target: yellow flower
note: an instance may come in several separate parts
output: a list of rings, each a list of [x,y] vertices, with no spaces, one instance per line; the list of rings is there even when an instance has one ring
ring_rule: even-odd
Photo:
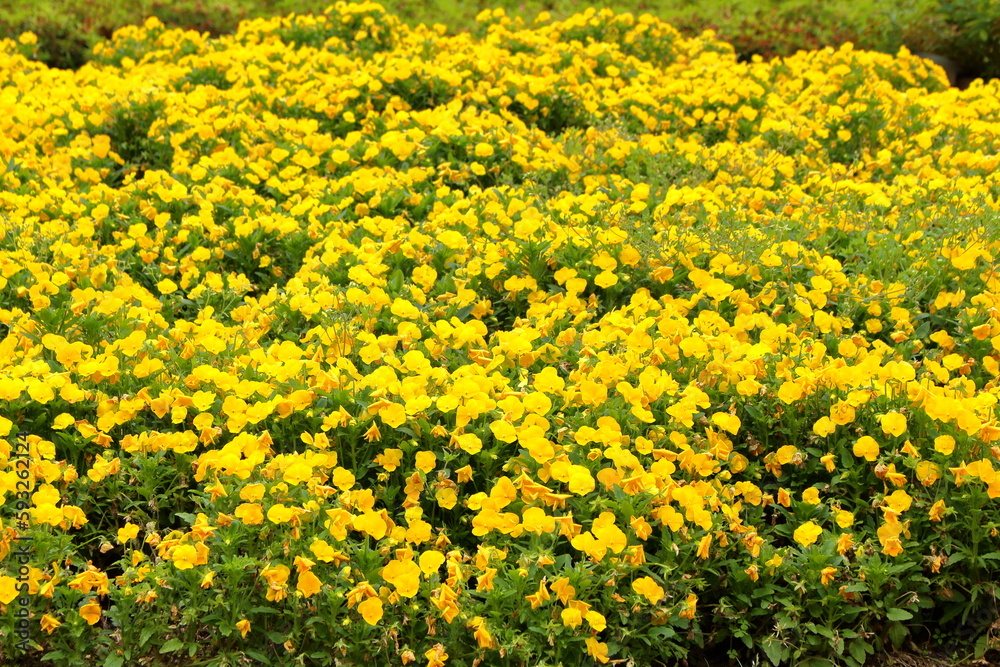
[[[136,524],[126,523],[127,524],[117,531],[117,538],[120,544],[135,538],[138,534],[140,529]]]
[[[253,502],[261,500],[264,496],[266,489],[263,484],[256,483],[247,485],[241,489],[239,496],[243,501]]]
[[[100,605],[91,599],[79,609],[79,615],[86,621],[88,625],[94,625],[99,621],[102,615],[102,611]]]
[[[620,278],[612,271],[603,271],[595,277],[594,282],[597,286],[606,289],[618,283]]]
[[[70,413],[60,413],[53,421],[52,428],[56,430],[63,430],[75,423],[75,419]]]
[[[436,645],[424,653],[425,657],[428,661],[426,667],[445,667],[448,656],[442,644],[434,644]]]
[[[652,534],[653,528],[643,516],[636,516],[630,521],[630,525],[638,538],[642,540],[646,540]]]
[[[551,599],[551,596],[545,581],[543,578],[536,593],[532,594],[526,596],[526,600],[531,604],[531,608],[535,609]]]
[[[369,511],[355,517],[352,522],[354,529],[363,532],[377,540],[383,538],[388,530],[388,526],[380,513]]]
[[[564,626],[572,628],[578,627],[582,622],[583,616],[579,609],[575,608],[567,608],[562,610],[561,615],[561,619]]]
[[[18,597],[19,591],[18,583],[16,579],[9,576],[4,575],[0,577],[0,604],[9,605],[12,601]]]
[[[882,553],[894,557],[900,555],[904,550],[901,541],[898,537],[892,537],[886,539],[883,546]]]
[[[586,553],[595,560],[601,560],[609,549],[617,554],[622,552],[627,544],[627,535],[616,526],[614,514],[610,512],[603,512],[593,522],[591,530],[571,538],[571,545],[575,548]]]
[[[440,567],[446,560],[444,554],[438,551],[424,551],[418,559],[420,570],[425,576],[429,576],[438,571]]]
[[[467,623],[467,627],[471,628],[474,632],[473,636],[477,641],[479,648],[495,648],[495,641],[489,632],[486,626],[485,619],[480,616],[476,616]]]
[[[878,458],[879,452],[879,445],[871,436],[862,436],[853,444],[853,452],[855,456],[864,458],[869,461],[874,461]]]
[[[393,448],[388,448],[375,457],[375,463],[385,469],[386,471],[391,472],[398,468],[400,464],[404,454],[402,450]]]
[[[779,399],[786,404],[791,404],[801,399],[803,395],[803,389],[798,383],[789,381],[784,381],[780,387],[777,394]]]
[[[797,543],[804,547],[808,547],[816,542],[818,538],[823,532],[821,527],[811,521],[809,521],[799,526],[794,532],[793,538]]]
[[[56,618],[48,614],[44,614],[40,620],[40,625],[43,631],[51,635],[53,631],[63,624]]]
[[[599,641],[593,637],[587,637],[586,643],[588,654],[602,664],[609,662],[608,654],[609,650],[607,644]]]
[[[940,466],[930,461],[923,460],[918,463],[914,471],[918,480],[925,486],[931,486],[941,478],[942,470]]]
[[[650,577],[646,576],[633,581],[632,586],[633,590],[638,594],[642,595],[648,599],[651,604],[656,604],[665,597],[665,592],[663,588]]]
[[[845,425],[854,421],[856,414],[855,408],[849,403],[845,401],[840,401],[831,406],[830,411],[830,418],[833,423],[837,425]]]
[[[945,455],[949,455],[954,451],[956,444],[954,437],[947,435],[942,435],[935,438],[934,445],[935,450],[940,453]]]
[[[714,423],[724,430],[731,434],[737,434],[741,425],[740,419],[735,415],[720,412],[712,415],[712,422]]]
[[[416,453],[416,468],[422,472],[427,473],[434,469],[436,465],[436,454],[431,451],[420,451]]]
[[[707,534],[700,540],[697,552],[697,557],[703,559],[709,558],[710,552],[710,548],[712,541],[712,534]]]
[[[255,503],[242,503],[236,507],[234,514],[240,521],[247,525],[259,525],[263,523],[264,517],[261,504]]]
[[[471,455],[478,454],[482,449],[482,440],[474,433],[466,433],[456,437],[457,443],[462,450]]]
[[[265,598],[270,601],[280,601],[287,597],[287,580],[291,571],[286,565],[279,564],[274,566],[268,566],[262,569],[260,573],[261,577],[267,580],[268,584],[268,590]]]
[[[418,565],[411,560],[402,561],[393,559],[383,568],[381,573],[384,580],[393,585],[400,596],[410,598],[417,594],[421,571]]]
[[[275,524],[279,524],[288,522],[296,515],[296,511],[292,508],[287,507],[280,503],[279,503],[272,506],[267,512],[267,517],[269,521]]]
[[[567,484],[570,491],[576,495],[585,495],[593,491],[596,486],[594,479],[589,469],[584,466],[575,465],[571,465]]]
[[[314,574],[310,571],[306,571],[299,574],[296,585],[296,589],[303,594],[304,597],[308,598],[317,593],[321,590],[322,584],[321,580]]]
[[[837,569],[833,567],[824,567],[821,572],[821,581],[822,585],[828,585],[832,582],[834,578],[837,573]]]
[[[825,437],[833,434],[836,430],[836,424],[833,420],[826,416],[823,416],[813,424],[813,433],[821,437]]]
[[[377,424],[373,422],[371,427],[366,431],[363,437],[368,442],[380,441],[382,436]],[[394,419],[398,416],[398,412],[393,412],[392,418]],[[401,411],[403,406],[398,406]],[[403,414],[405,415],[405,410]]]
[[[378,415],[383,422],[388,426],[392,428],[398,427],[406,422],[406,412],[403,405],[396,403],[389,403],[379,410]],[[373,424],[372,428],[377,430],[377,427]]]
[[[893,411],[880,416],[879,419],[883,432],[894,437],[898,437],[905,433],[907,428],[907,420],[903,415],[897,412]]]
[[[383,606],[381,600],[375,596],[364,600],[358,606],[358,610],[365,622],[371,625],[376,625],[383,616]]]
[[[191,545],[185,544],[175,547],[171,552],[170,556],[176,568],[182,570],[194,568],[198,559],[198,554],[196,548]]]
[[[905,491],[901,489],[891,494],[886,496],[884,500],[885,504],[891,508],[894,512],[901,513],[906,511],[911,507],[912,501],[912,497]]]
[[[546,514],[544,509],[539,507],[529,507],[523,511],[521,523],[525,531],[538,534],[554,532],[556,526],[554,517]]]
[[[681,618],[693,619],[696,613],[698,598],[697,594],[689,593],[686,598],[684,604],[685,609],[678,614]]]
[[[49,503],[39,505],[32,510],[33,518],[34,522],[38,524],[44,523],[54,526],[60,525],[65,517],[63,509]]]
[[[240,632],[242,637],[245,638],[251,629],[251,625],[250,621],[246,619],[242,619],[236,623],[236,627]]]
[[[607,626],[606,618],[598,612],[593,610],[589,610],[585,612],[584,617],[593,630],[597,632],[602,632]]]

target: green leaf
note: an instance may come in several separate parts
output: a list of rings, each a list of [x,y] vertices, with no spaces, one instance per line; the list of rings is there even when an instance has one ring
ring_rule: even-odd
[[[892,621],[901,621],[908,620],[913,618],[913,614],[911,612],[901,609],[889,609],[887,612],[887,618]]]
[[[888,626],[887,631],[888,636],[894,647],[897,648],[901,647],[907,633],[905,626],[898,622],[893,622]]]
[[[797,667],[828,667],[831,663],[830,659],[812,658],[806,658],[796,662]]]
[[[160,648],[159,653],[162,654],[172,652],[178,650],[186,646],[182,639],[174,638],[169,640]]]
[[[761,642],[761,647],[774,667],[778,667],[783,659],[785,653],[785,649],[781,642],[771,637]]]
[[[109,654],[103,664],[103,667],[122,667],[124,661],[123,657],[115,654]]]
[[[981,636],[976,642],[974,649],[974,655],[977,660],[982,660],[988,647],[989,639],[989,632]]]
[[[269,607],[258,607],[251,608],[251,613],[256,614],[275,614],[279,613],[276,609]]]
[[[860,664],[864,664],[866,660],[866,656],[868,645],[866,641],[862,639],[855,639],[849,643],[848,648],[852,658]]]

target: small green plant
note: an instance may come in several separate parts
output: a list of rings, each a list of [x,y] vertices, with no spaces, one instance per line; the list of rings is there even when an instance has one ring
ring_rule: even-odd
[[[141,178],[148,169],[169,170],[173,159],[174,150],[167,140],[150,138],[149,133],[154,122],[161,116],[165,105],[162,99],[128,106],[121,106],[112,111],[110,120],[97,134],[107,134],[111,140],[111,148],[123,161],[119,168],[111,171],[104,181],[112,187],[119,187],[129,173],[136,179]]]
[[[948,47],[949,55],[953,57],[969,71],[990,78],[1000,76],[1000,3],[995,0],[943,0],[940,4],[940,13],[953,34],[953,40]]]

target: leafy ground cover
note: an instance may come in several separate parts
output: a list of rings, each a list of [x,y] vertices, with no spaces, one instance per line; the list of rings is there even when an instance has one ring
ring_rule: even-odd
[[[690,37],[710,28],[734,47],[739,58],[789,56],[800,50],[813,50],[850,42],[861,48],[895,54],[903,46],[914,52],[933,52],[954,61],[962,79],[1000,77],[1000,4],[993,0],[876,0],[863,3],[835,0],[819,3],[794,0],[619,0],[604,4],[619,12],[649,13],[668,22]],[[38,0],[28,3],[17,0],[0,0],[0,37],[15,37],[28,30],[40,37],[36,57],[54,67],[76,68],[90,59],[92,46],[125,25],[142,24],[148,17],[156,17],[169,26],[208,32],[214,36],[232,33],[241,20],[287,14],[319,14],[330,4],[328,0],[135,0],[125,3],[114,0]],[[574,0],[501,0],[466,2],[451,0],[388,0],[386,9],[410,25],[443,23],[451,29],[466,30],[476,25],[476,16],[484,9],[502,8],[512,17],[519,16],[528,21],[544,10],[560,21],[578,12],[580,5]]]
[[[51,69],[32,59],[33,35],[0,42],[0,436],[0,572],[0,645],[4,659],[64,665],[408,664],[447,665],[673,664],[687,657],[856,666],[905,643],[958,656],[995,656],[1000,539],[998,381],[1000,374],[1000,82],[954,89],[922,58],[839,48],[744,62],[710,32],[691,39],[652,16],[590,10],[559,21],[543,14],[530,23],[485,11],[470,33],[405,24],[375,4],[339,4],[323,15],[250,20],[219,39],[155,21],[119,30],[77,71]]]

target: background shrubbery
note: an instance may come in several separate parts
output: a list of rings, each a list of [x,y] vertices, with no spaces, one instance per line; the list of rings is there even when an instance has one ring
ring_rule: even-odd
[[[957,62],[964,79],[1000,76],[1000,3],[995,0],[878,0],[862,3],[839,0],[820,3],[795,0],[624,0],[612,3],[595,3],[618,11],[647,12],[669,21],[684,32],[716,31],[722,39],[733,44],[740,58],[788,56],[796,52],[851,42],[860,48],[894,53],[905,44],[912,52],[934,52]],[[37,58],[55,67],[76,68],[91,58],[91,47],[124,25],[140,24],[153,15],[168,25],[192,29],[215,36],[233,32],[241,19],[291,13],[319,13],[331,3],[326,0],[140,0],[136,2],[52,0],[25,3],[18,0],[0,0],[0,37],[31,31],[40,36]],[[547,10],[556,18],[565,18],[579,9],[579,3],[569,0],[513,0],[462,2],[451,0],[388,0],[384,7],[410,24],[442,23],[453,29],[469,29],[475,26],[475,16],[484,8],[503,7],[510,16],[532,17]]]

